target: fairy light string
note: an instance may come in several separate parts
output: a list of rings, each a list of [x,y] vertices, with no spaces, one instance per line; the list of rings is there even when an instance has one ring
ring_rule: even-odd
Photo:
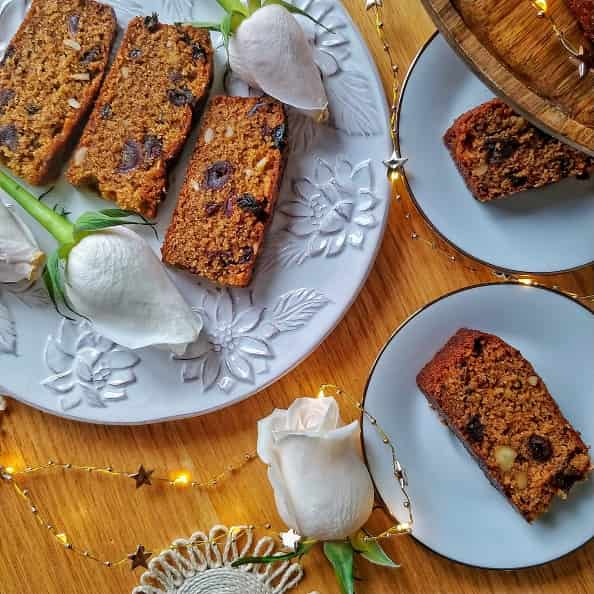
[[[379,41],[388,61],[391,75],[390,132],[393,149],[392,157],[383,162],[387,169],[388,177],[394,186],[402,180],[403,167],[407,159],[400,154],[398,147],[399,112],[398,106],[401,87],[399,78],[400,72],[385,32],[384,7],[384,0],[365,0],[365,8],[372,16]],[[409,235],[411,240],[424,245],[438,254],[451,265],[458,265],[470,272],[477,273],[483,269],[470,263],[466,257],[459,256],[442,247],[439,241],[427,238],[413,227],[412,214],[405,205],[400,192],[396,191],[395,200],[411,228]],[[575,48],[559,28],[550,13],[547,0],[528,0],[538,11],[538,16],[545,19],[551,24],[553,31],[572,58],[579,62],[581,77],[586,75],[582,72],[585,67],[589,69],[594,68],[594,59],[590,52],[582,46]],[[517,282],[521,284],[554,289],[578,301],[594,304],[594,294],[581,294],[564,288],[556,284],[547,284],[526,276],[511,274],[486,266],[496,280]]]
[[[71,541],[66,532],[49,522],[41,506],[29,488],[22,486],[21,480],[41,473],[70,472],[79,472],[125,479],[137,489],[159,485],[177,490],[186,488],[203,489],[214,489],[225,479],[236,473],[258,457],[254,450],[243,455],[238,462],[228,465],[225,469],[206,480],[200,481],[191,480],[190,472],[178,471],[169,476],[156,475],[153,469],[142,464],[133,472],[116,469],[110,466],[81,465],[51,460],[44,464],[26,467],[20,470],[12,466],[0,466],[0,489],[3,484],[12,486],[18,497],[25,502],[39,526],[46,529],[56,544],[68,551],[108,568],[116,568],[128,565],[132,571],[139,567],[147,568],[149,559],[153,556],[155,550],[139,544],[136,550],[117,559],[106,559],[97,554],[88,547],[83,547]],[[396,447],[374,417],[364,409],[362,403],[356,401],[335,385],[326,384],[320,387],[318,397],[334,396],[349,403],[370,421],[391,454],[394,476],[404,496],[404,506],[408,512],[407,521],[399,523],[376,536],[368,536],[366,540],[377,540],[410,533],[413,522],[411,502],[406,490],[407,484],[406,474],[396,456]],[[173,543],[166,548],[178,550],[188,547],[210,546],[228,537],[225,533],[207,540],[196,540],[182,545]],[[237,539],[247,532],[260,529],[271,533],[271,524],[267,522],[259,525],[231,526],[232,538]],[[274,534],[278,536],[280,532],[275,530]]]

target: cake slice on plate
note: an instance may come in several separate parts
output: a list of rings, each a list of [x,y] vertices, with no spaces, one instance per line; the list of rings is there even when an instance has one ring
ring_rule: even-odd
[[[528,189],[541,187],[568,177],[588,178],[594,166],[594,159],[564,144],[539,130],[499,99],[493,99],[461,115],[445,133],[444,141],[467,186],[477,200],[486,202]]]
[[[89,186],[97,190],[104,198],[116,202],[121,208],[132,210],[148,217],[154,217],[166,191],[168,167],[180,152],[188,136],[193,119],[205,101],[212,81],[213,71],[213,52],[208,31],[188,26],[176,26],[159,23],[156,15],[146,17],[137,17],[130,22],[114,63],[106,79],[95,107],[76,150],[67,173],[68,181],[77,186]]]
[[[0,60],[0,162],[17,175],[34,185],[42,185],[49,182],[58,175],[64,154],[68,151],[98,92],[107,66],[110,50],[116,31],[116,22],[112,7],[90,0],[33,0],[26,17]]]
[[[264,97],[252,98],[218,96],[213,99],[202,121],[199,137],[177,205],[162,248],[163,262],[204,277],[221,285],[246,286],[251,280],[257,257],[263,243],[265,231],[271,219],[278,196],[283,174],[287,143],[287,120],[282,104],[274,99]]]
[[[527,521],[532,522],[548,509],[555,495],[565,498],[575,483],[586,479],[592,465],[588,450],[580,435],[563,415],[543,381],[519,351],[494,335],[475,330],[460,329],[418,374],[417,383],[431,405],[463,443],[495,487],[500,490]]]

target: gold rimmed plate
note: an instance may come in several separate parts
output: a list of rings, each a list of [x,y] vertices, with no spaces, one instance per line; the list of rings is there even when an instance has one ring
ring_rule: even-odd
[[[592,538],[594,530],[594,496],[592,480],[575,486],[567,501],[556,500],[548,513],[529,525],[490,483],[458,439],[440,420],[416,385],[416,374],[460,327],[474,328],[495,334],[521,350],[544,380],[564,414],[589,444],[594,443],[594,378],[591,372],[591,362],[594,358],[594,315],[589,309],[566,296],[548,289],[514,283],[497,283],[469,287],[441,297],[415,313],[398,328],[381,351],[371,371],[364,397],[364,408],[376,418],[397,446],[398,457],[407,473],[415,521],[411,535],[432,550],[457,562],[492,569],[517,569],[546,563],[574,551]],[[403,518],[402,496],[394,482],[392,465],[385,455],[385,445],[365,418],[363,424],[363,448],[376,488],[388,511],[397,518]]]
[[[550,274],[568,271],[592,264],[594,260],[594,234],[591,229],[594,218],[594,179],[582,180],[570,179],[535,190],[530,190],[488,203],[480,203],[472,197],[443,142],[443,135],[459,115],[493,97],[492,93],[454,52],[440,35],[434,35],[420,52],[409,70],[401,95],[398,113],[398,142],[400,154],[407,158],[405,183],[418,209],[433,229],[459,251],[495,269],[516,273]]]

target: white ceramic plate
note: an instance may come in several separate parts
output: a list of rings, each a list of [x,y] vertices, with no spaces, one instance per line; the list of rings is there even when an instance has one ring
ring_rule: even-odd
[[[548,513],[530,526],[491,484],[457,438],[440,420],[416,385],[416,374],[460,327],[467,327],[493,333],[520,349],[544,380],[568,419],[582,433],[585,443],[594,444],[594,377],[591,370],[594,357],[594,316],[588,309],[567,297],[549,290],[516,284],[491,284],[472,287],[447,295],[428,305],[408,319],[394,334],[382,351],[371,373],[365,396],[365,408],[377,419],[396,445],[400,461],[406,469],[415,520],[413,536],[435,552],[462,563],[494,569],[515,569],[545,563],[573,551],[594,536],[594,496],[592,480],[575,486],[567,501],[556,500]],[[393,515],[403,519],[402,502],[394,482],[390,459],[376,433],[366,420],[363,427],[363,442],[370,470],[379,494]]]
[[[594,177],[588,181],[572,179],[484,204],[473,199],[443,142],[443,135],[460,114],[494,97],[492,93],[473,73],[448,45],[441,35],[435,35],[420,53],[410,69],[402,92],[399,114],[399,142],[401,154],[409,159],[405,169],[409,189],[420,211],[432,227],[458,250],[497,269],[513,272],[550,273],[578,268],[594,261],[594,234],[591,229],[594,218]]]
[[[305,118],[290,114],[291,153],[277,210],[254,281],[248,290],[223,290],[171,269],[170,273],[188,300],[205,312],[205,333],[194,359],[181,361],[155,349],[121,353],[108,341],[98,340],[84,322],[75,324],[61,320],[51,306],[39,304],[39,290],[19,297],[2,290],[0,299],[0,390],[34,406],[65,417],[100,423],[145,423],[200,414],[233,404],[276,380],[310,354],[341,319],[361,288],[372,265],[383,234],[389,205],[389,185],[382,162],[390,153],[387,106],[377,71],[361,38],[343,7],[332,0],[298,0],[298,4],[335,31],[334,35],[303,21],[322,71],[334,119],[331,127],[317,126]],[[164,22],[219,20],[220,14],[215,0],[155,0],[148,2],[112,1],[121,26],[133,16],[157,11]],[[91,193],[80,193],[61,179],[45,200],[74,213],[110,206]],[[195,139],[194,134],[173,174],[169,195],[158,215],[158,231],[163,238]],[[22,0],[0,3],[0,42],[4,48],[23,17],[26,3]],[[217,51],[215,92],[220,92],[225,56],[222,48]],[[53,249],[52,243],[39,227],[31,225],[43,247]],[[213,34],[213,43],[220,46],[220,40]],[[152,240],[156,252],[160,243]]]

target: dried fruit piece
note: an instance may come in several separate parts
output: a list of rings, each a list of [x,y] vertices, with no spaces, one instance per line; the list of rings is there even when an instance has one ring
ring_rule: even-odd
[[[534,375],[532,375],[528,377],[527,380],[530,386],[535,387],[538,385],[538,377]]]
[[[25,106],[25,109],[29,115],[34,115],[41,111],[41,107],[33,104],[29,104]]]
[[[226,184],[232,174],[234,169],[230,162],[225,160],[226,161],[218,161],[209,166],[206,172],[205,181],[206,187],[209,189],[219,190]]]
[[[157,136],[150,134],[144,135],[143,145],[145,160],[150,161],[157,159],[161,156],[162,150],[162,141]]]
[[[238,260],[238,264],[243,264],[251,261],[254,255],[254,251],[252,247],[249,246],[245,246],[240,249],[242,249],[242,253],[239,258]]]
[[[111,106],[108,102],[102,106],[102,107],[100,111],[100,118],[104,120],[111,118],[113,114],[113,111]]]
[[[147,30],[152,33],[158,29],[159,25],[159,20],[158,15],[155,11],[149,16],[144,17],[144,25]]]
[[[214,203],[210,202],[212,203],[207,203],[205,207],[205,211],[208,216],[212,216],[213,215],[219,210],[220,206],[218,203]]]
[[[465,428],[465,431],[470,441],[478,443],[482,441],[484,436],[484,426],[482,423],[479,415],[475,413],[469,420]]]
[[[583,478],[582,474],[577,473],[571,469],[566,469],[565,471],[561,471],[554,475],[552,482],[553,486],[566,492],[569,491],[574,484]]]
[[[495,460],[502,471],[506,472],[511,470],[517,456],[517,452],[512,448],[508,446],[497,446],[494,451]]]
[[[0,145],[3,145],[10,149],[11,151],[16,152],[18,147],[18,132],[15,124],[8,124],[0,127]]]
[[[195,99],[192,93],[188,88],[185,87],[181,89],[171,89],[167,90],[167,96],[169,101],[174,105],[178,107],[182,107],[186,105],[194,105]]]
[[[473,342],[473,355],[478,356],[482,353],[483,347],[483,342],[481,338],[475,338]]]
[[[284,123],[274,127],[271,134],[273,146],[281,151],[286,145],[287,137],[286,130],[287,132],[286,126]]]
[[[80,60],[81,64],[88,64],[95,61],[99,60],[102,56],[102,50],[100,46],[95,46],[83,53]]]
[[[117,172],[122,173],[127,173],[137,168],[143,160],[142,155],[142,147],[137,141],[129,140],[124,143],[122,151],[120,163],[117,168]]]
[[[134,48],[130,50],[128,54],[128,57],[132,59],[136,59],[142,55],[142,50],[139,48]]]
[[[191,50],[192,48],[192,59],[195,60],[206,60],[206,53],[205,51],[200,44],[195,42],[196,43],[192,43]]]
[[[260,221],[264,221],[267,219],[268,215],[266,211],[267,202],[266,198],[259,202],[251,193],[244,193],[238,197],[236,201],[238,206],[244,210],[250,212]]]
[[[528,440],[528,447],[533,458],[538,461],[545,462],[551,458],[553,451],[551,441],[547,438],[533,433]]]
[[[12,89],[0,89],[0,113],[2,113],[3,109],[10,103],[15,96],[16,92]]]
[[[68,17],[68,30],[71,35],[75,35],[77,34],[79,30],[80,16],[77,14],[73,14]]]

